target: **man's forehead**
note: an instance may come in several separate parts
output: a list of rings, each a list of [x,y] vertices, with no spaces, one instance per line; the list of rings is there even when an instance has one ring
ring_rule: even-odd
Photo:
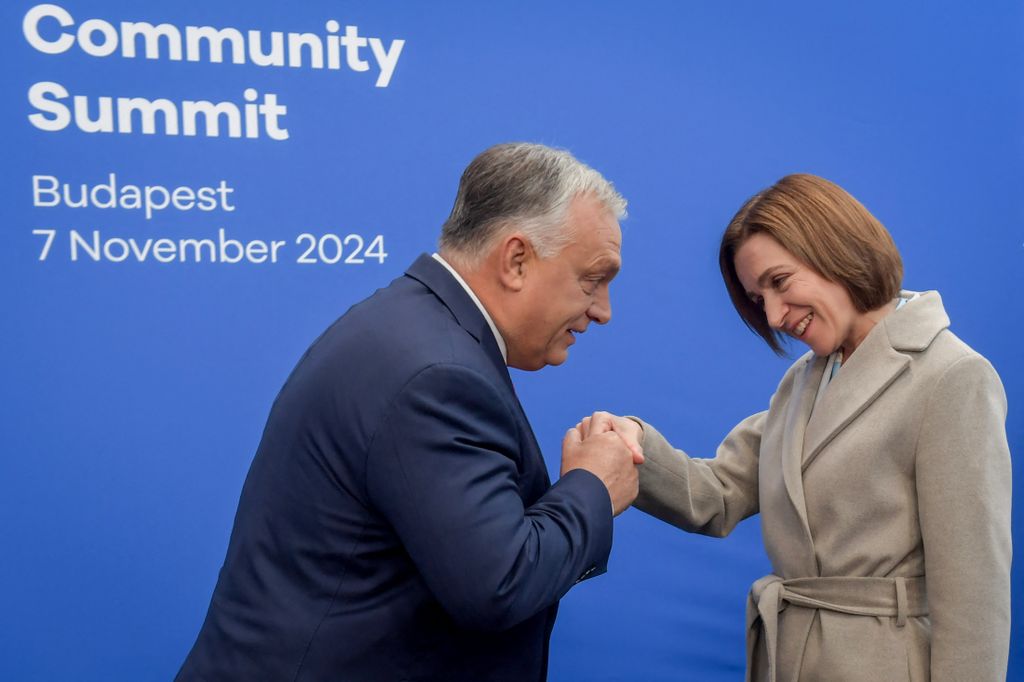
[[[594,197],[585,196],[574,199],[567,226],[571,240],[566,249],[567,253],[575,253],[574,258],[591,269],[618,269],[621,261],[620,256],[622,237],[621,229],[617,220],[609,208]]]
[[[575,237],[576,241],[589,244],[591,248],[598,248],[610,250],[617,253],[621,250],[622,236],[620,225],[610,212],[594,216],[577,228]]]

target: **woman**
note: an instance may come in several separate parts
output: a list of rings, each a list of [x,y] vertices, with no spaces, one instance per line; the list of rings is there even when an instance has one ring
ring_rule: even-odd
[[[731,221],[721,241],[720,267],[732,301],[744,322],[779,353],[782,336],[797,338],[811,349],[786,372],[766,411],[749,417],[732,430],[711,460],[692,459],[673,447],[650,424],[599,413],[581,424],[581,431],[613,429],[642,443],[646,461],[641,470],[637,508],[691,532],[724,537],[743,519],[759,511],[773,573],[754,583],[748,601],[748,680],[949,680],[974,682],[1005,679],[1009,640],[1010,464],[1005,429],[1006,401],[999,378],[989,363],[952,334],[939,294],[901,292],[902,263],[888,231],[858,202],[835,184],[811,175],[791,175],[750,199]]]

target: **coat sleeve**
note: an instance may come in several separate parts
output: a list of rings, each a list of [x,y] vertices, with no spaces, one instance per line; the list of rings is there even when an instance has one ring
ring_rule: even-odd
[[[931,679],[935,682],[960,680],[993,681],[1005,680],[1010,630],[1010,581],[1011,537],[1010,533],[1011,469],[1005,428],[1006,400],[1000,380],[989,363],[983,357],[971,353],[949,367],[930,394],[918,441],[915,472],[925,561],[926,582],[932,631],[931,654]]]
[[[767,412],[761,412],[745,419],[732,430],[719,447],[714,459],[691,458],[684,451],[675,449],[654,427],[638,419],[643,429],[644,464],[640,468],[640,493],[633,505],[638,509],[689,532],[719,537],[727,536],[740,521],[758,512],[758,468],[760,443]]]
[[[454,365],[435,365],[420,372],[402,389],[376,433],[367,458],[367,488],[373,505],[389,521],[431,592],[450,615],[462,626],[490,630],[507,629],[555,603],[584,574],[605,569],[612,542],[612,507],[606,487],[595,475],[581,469],[570,472],[527,508],[520,494],[520,478],[526,455],[519,450],[525,439],[512,406],[490,381],[470,368]]]

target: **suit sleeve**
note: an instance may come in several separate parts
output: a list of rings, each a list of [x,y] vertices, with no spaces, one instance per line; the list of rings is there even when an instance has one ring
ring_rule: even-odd
[[[419,373],[399,394],[375,436],[367,461],[367,488],[378,511],[388,519],[433,594],[452,617],[464,627],[493,630],[509,628],[556,602],[584,573],[604,570],[612,542],[612,507],[606,487],[596,476],[584,470],[571,471],[531,506],[525,507],[518,488],[523,456],[519,423],[507,398],[479,373],[461,366],[436,365]]]
[[[935,682],[959,680],[990,681],[1005,680],[1010,631],[1011,491],[1011,468],[1005,428],[1006,400],[1000,380],[989,363],[979,355],[968,355],[949,367],[932,392],[921,427],[916,455],[916,482],[924,552],[928,602],[932,626],[931,679]]]
[[[719,537],[727,536],[739,522],[758,512],[758,468],[761,437],[767,412],[761,412],[746,419],[735,427],[720,445],[713,460],[692,458],[684,452],[676,449],[652,426],[638,419],[644,431],[643,444],[645,462],[640,468],[640,493],[634,504],[636,508],[689,532]]]

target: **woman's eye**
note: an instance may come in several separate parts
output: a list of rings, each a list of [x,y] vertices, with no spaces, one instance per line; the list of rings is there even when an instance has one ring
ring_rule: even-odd
[[[788,279],[788,275],[781,275],[773,278],[772,283],[774,288],[779,289],[785,286]]]

